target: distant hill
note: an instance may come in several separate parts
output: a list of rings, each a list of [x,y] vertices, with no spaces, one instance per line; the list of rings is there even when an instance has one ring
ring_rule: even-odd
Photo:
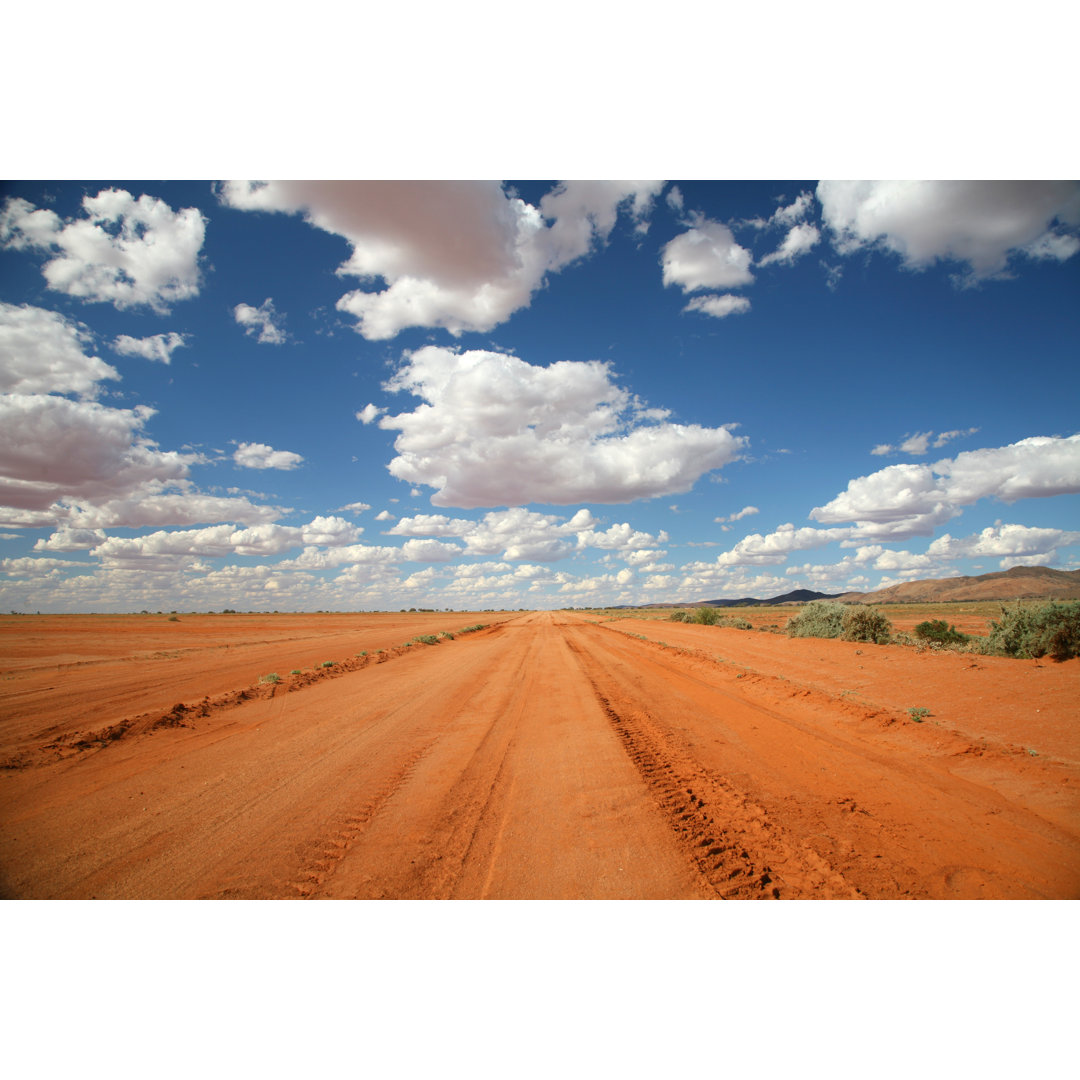
[[[840,601],[870,603],[900,603],[1032,599],[1080,599],[1080,571],[1063,571],[1042,567],[1015,567],[1005,571],[976,576],[921,580],[903,583],[869,593],[845,593],[836,598]]]
[[[1080,571],[1063,571],[1042,567],[1015,567],[1006,571],[971,577],[958,577],[907,582],[870,593],[851,592],[840,594],[828,594],[802,589],[766,599],[748,597],[648,604],[644,608],[736,607],[794,604],[804,604],[816,599],[828,599],[851,603],[902,603],[1029,599],[1080,599]]]
[[[737,599],[720,599],[682,602],[673,604],[663,603],[644,605],[648,607],[680,607],[687,608],[707,606],[716,607],[737,607],[791,604],[804,604],[817,599],[836,599],[839,594],[827,594],[803,589],[799,589],[782,595],[766,599],[746,597]]]

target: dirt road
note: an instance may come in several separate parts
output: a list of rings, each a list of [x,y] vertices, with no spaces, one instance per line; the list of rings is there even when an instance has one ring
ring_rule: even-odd
[[[25,754],[0,773],[0,890],[8,897],[63,898],[1066,898],[1080,896],[1080,767],[1065,754],[1033,756],[947,727],[913,723],[895,708],[783,675],[784,638],[727,631],[726,652],[740,640],[776,643],[773,672],[748,671],[693,647],[671,648],[576,614],[528,613],[452,641],[393,649],[335,677],[263,687],[260,695],[205,702],[203,709],[173,714],[174,724],[126,728],[65,755]]]

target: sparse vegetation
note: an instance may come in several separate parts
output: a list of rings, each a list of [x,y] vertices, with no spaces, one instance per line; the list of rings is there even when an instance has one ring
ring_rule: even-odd
[[[295,675],[302,674],[301,669],[291,669],[290,674]]]
[[[428,645],[433,645],[438,644],[438,637],[433,634],[429,634],[425,635],[419,635],[411,641]]]
[[[690,617],[686,611],[678,610],[677,611],[673,611],[669,617],[669,621],[678,622],[685,622],[690,621]]]
[[[1080,601],[1060,602],[1048,602],[1024,605],[1018,602],[1010,607],[1001,607],[1001,620],[991,622],[991,629],[983,644],[982,651],[989,654],[1031,659],[1046,656],[1060,662],[1080,655]]]
[[[689,620],[697,624],[704,625],[714,625],[719,621],[720,615],[716,608],[706,605],[695,608]]]
[[[880,611],[865,605],[847,605],[825,600],[815,600],[806,605],[800,613],[787,622],[786,633],[792,637],[840,638],[847,641],[857,641],[884,644],[890,641],[892,633],[891,623]]]
[[[260,677],[260,683],[277,684],[280,680],[280,676],[276,673],[270,673]]]
[[[845,611],[842,622],[842,638],[847,641],[855,641],[885,644],[890,641],[892,630],[891,622],[879,611],[866,605],[851,605]]]
[[[334,661],[330,660],[321,663],[320,668],[329,668],[334,666]]]
[[[785,631],[789,637],[837,638],[841,636],[845,609],[844,605],[832,601],[816,600],[807,604],[799,614],[788,620]]]
[[[913,632],[915,636],[925,642],[942,645],[962,644],[970,640],[969,635],[957,631],[954,625],[950,625],[943,619],[925,621],[915,626]]]
[[[927,717],[931,715],[930,709],[923,707],[912,707],[907,710],[910,718],[913,722],[920,723]]]

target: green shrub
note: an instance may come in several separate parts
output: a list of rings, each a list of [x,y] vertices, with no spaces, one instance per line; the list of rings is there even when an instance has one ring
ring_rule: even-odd
[[[291,669],[290,674],[294,675],[301,674],[301,669]]]
[[[694,623],[702,625],[715,625],[718,621],[720,617],[718,611],[714,608],[706,605],[694,609],[691,618]]]
[[[427,635],[420,635],[413,639],[413,642],[430,645],[434,645],[438,643],[438,636],[431,634]]]
[[[816,600],[807,604],[800,613],[788,621],[785,631],[790,637],[840,638],[847,641],[858,641],[882,644],[889,642],[892,630],[891,623],[882,613],[866,605],[847,605],[825,600]]]
[[[931,715],[930,709],[923,707],[912,707],[907,710],[911,720],[920,724],[927,717]]]
[[[836,602],[824,600],[816,600],[809,603],[795,616],[789,620],[786,626],[787,636],[794,637],[836,638],[842,635],[845,610],[845,606]]]
[[[334,666],[334,661],[330,660],[321,663],[320,667],[325,668],[329,668]]]
[[[892,629],[891,623],[880,611],[865,605],[850,605],[844,613],[842,621],[842,635],[843,640],[887,644],[890,640]]]
[[[745,630],[753,629],[752,623],[744,617],[739,616],[723,617],[719,624],[723,626]]]
[[[264,675],[260,677],[260,683],[276,683],[280,681],[280,676],[276,673],[269,673],[271,674]]]
[[[689,621],[689,617],[686,611],[675,611],[669,616],[669,621],[678,622],[685,622]]]
[[[956,630],[954,625],[949,625],[943,620],[929,620],[916,625],[913,630],[914,635],[924,641],[943,645],[960,644],[969,640],[969,636]]]
[[[1024,658],[1038,658],[1044,656],[1060,661],[1080,656],[1080,600],[1061,603],[1050,601],[1022,606],[1018,601],[1013,607],[1002,607],[1002,620],[992,622],[990,632],[985,641],[983,651],[993,654]]]

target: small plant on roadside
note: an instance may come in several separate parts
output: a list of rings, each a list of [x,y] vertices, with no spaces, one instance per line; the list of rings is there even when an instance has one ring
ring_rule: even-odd
[[[809,603],[795,616],[788,620],[785,630],[789,637],[837,638],[842,634],[845,606],[835,602],[823,600],[816,600]]]
[[[429,645],[433,645],[438,644],[438,636],[431,634],[427,635],[420,635],[413,639],[413,642]]]
[[[786,627],[787,636],[794,637],[839,638],[847,641],[883,644],[890,642],[892,630],[891,623],[881,612],[866,605],[848,605],[825,600],[816,600],[806,605],[799,614],[789,620]]]
[[[887,644],[890,640],[892,629],[891,623],[880,611],[865,605],[852,605],[845,611],[842,621],[842,638],[847,641],[854,641]]]
[[[922,641],[942,645],[962,644],[969,640],[969,636],[956,630],[955,625],[948,625],[944,619],[922,621],[913,628],[914,635]]]
[[[291,669],[290,674],[295,675],[301,674],[301,669]]]
[[[322,662],[320,666],[322,668],[329,668],[334,666],[334,661],[328,660],[329,661]]]
[[[930,709],[923,707],[912,707],[907,710],[910,718],[913,722],[920,723],[927,717],[931,715]]]
[[[280,681],[280,676],[276,673],[269,673],[271,674],[264,675],[260,677],[260,683],[268,683],[273,684]]]
[[[454,640],[454,634],[446,631],[441,631],[438,637],[448,640]]]
[[[686,622],[691,620],[687,612],[683,611],[673,611],[669,617],[669,621],[678,622]]]
[[[1080,656],[1080,601],[1050,602],[1025,605],[1018,602],[1010,608],[1003,607],[1000,621],[991,621],[991,629],[982,646],[982,652],[1028,659],[1048,656],[1057,662]]]
[[[733,616],[724,618],[720,620],[720,625],[743,630],[748,630],[753,629],[752,623],[744,617],[738,616]]]
[[[720,617],[719,612],[711,606],[706,605],[694,609],[691,619],[694,623],[702,625],[715,625],[718,621]]]

